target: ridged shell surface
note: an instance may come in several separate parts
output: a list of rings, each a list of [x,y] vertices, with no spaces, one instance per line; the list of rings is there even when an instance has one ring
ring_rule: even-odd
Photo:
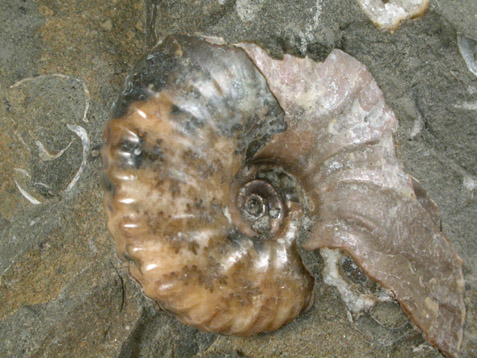
[[[342,51],[334,50],[323,63],[286,55],[280,60],[273,59],[255,45],[218,46],[193,37],[170,36],[145,57],[127,80],[125,89],[113,107],[113,114],[104,131],[105,143],[102,152],[106,192],[104,197],[109,229],[116,241],[118,255],[129,262],[132,275],[141,283],[146,294],[182,321],[204,330],[227,334],[248,335],[277,329],[305,310],[311,304],[314,281],[303,265],[297,251],[297,243],[310,250],[327,248],[344,250],[367,275],[389,291],[428,341],[450,357],[457,356],[462,340],[465,315],[462,262],[449,241],[439,230],[437,208],[416,180],[402,170],[396,157],[393,138],[398,122],[366,67]]]
[[[274,330],[291,320],[310,305],[313,288],[313,279],[303,266],[297,253],[295,240],[300,233],[305,201],[300,187],[288,173],[270,163],[253,163],[253,156],[273,135],[286,129],[283,112],[269,90],[264,78],[240,48],[214,46],[195,38],[183,37],[170,37],[144,59],[129,79],[125,90],[115,105],[112,119],[105,129],[105,145],[102,152],[107,190],[103,201],[109,218],[108,228],[116,240],[118,255],[130,262],[130,271],[143,287],[146,294],[159,302],[162,307],[174,313],[183,322],[205,330],[228,334],[247,335]]]
[[[271,90],[286,113],[287,131],[275,135],[258,156],[265,158],[280,158],[281,162],[294,165],[291,170],[298,179],[314,204],[313,221],[310,237],[304,246],[308,249],[335,248],[345,250],[369,277],[390,290],[410,319],[423,333],[427,340],[448,356],[456,357],[462,342],[465,315],[462,261],[447,238],[440,232],[437,206],[428,197],[418,182],[400,168],[395,152],[393,134],[397,128],[397,119],[384,101],[383,95],[365,66],[340,50],[333,50],[324,63],[317,63],[307,58],[302,59],[287,55],[281,60],[271,59],[261,48],[243,43],[243,47],[266,78]]]

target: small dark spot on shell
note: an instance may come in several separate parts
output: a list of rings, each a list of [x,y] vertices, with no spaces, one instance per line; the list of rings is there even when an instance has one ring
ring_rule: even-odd
[[[361,287],[370,289],[374,289],[377,284],[368,278],[368,277],[354,261],[351,257],[345,255],[341,260],[340,264],[345,277],[350,281],[355,284]]]
[[[195,255],[197,255],[198,250],[199,246],[199,244],[193,241],[192,241],[188,243],[188,249]]]
[[[180,195],[180,187],[178,183],[179,182],[174,181],[170,183],[170,185],[169,189],[171,193],[173,198],[174,198]]]
[[[115,193],[115,186],[109,179],[108,177],[104,172],[101,177],[102,185],[105,191],[110,192],[114,197]]]
[[[142,138],[138,137],[140,139],[137,141],[132,141],[127,138],[123,138],[122,142],[120,144],[122,149],[120,150],[130,155],[124,155],[122,159],[123,164],[127,167],[131,167],[132,168],[137,169],[141,166],[142,162],[142,155],[144,142]]]
[[[235,246],[240,246],[240,243],[242,239],[242,233],[236,229],[233,229],[228,233],[227,238],[231,244],[232,243]]]
[[[259,238],[252,239],[253,244],[254,248],[257,252],[261,252],[263,249],[265,245],[264,242],[264,240],[258,237]]]
[[[171,108],[170,113],[171,114],[175,115],[176,114],[182,113],[182,111],[177,105],[173,104]]]
[[[130,264],[135,264],[136,262],[128,253],[124,252],[122,255],[122,259]]]

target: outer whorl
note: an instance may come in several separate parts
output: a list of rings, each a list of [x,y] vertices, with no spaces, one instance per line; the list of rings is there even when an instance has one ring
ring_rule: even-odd
[[[295,240],[302,230],[303,198],[301,188],[288,173],[272,164],[251,164],[255,152],[264,146],[271,136],[286,129],[283,112],[269,90],[265,80],[244,52],[239,48],[214,46],[194,38],[170,37],[140,63],[114,108],[114,116],[105,129],[105,145],[102,153],[108,189],[103,200],[109,219],[108,226],[117,243],[118,255],[129,261],[131,273],[142,285],[146,294],[159,302],[162,307],[174,313],[182,321],[205,330],[228,334],[247,335],[274,330],[293,319],[310,305],[313,288],[313,279],[303,266],[296,250]]]
[[[126,82],[126,87],[113,108],[113,116],[104,130],[105,143],[102,153],[106,191],[104,199],[109,229],[116,241],[118,255],[129,262],[132,275],[141,283],[146,294],[182,321],[204,330],[227,334],[247,335],[274,330],[293,319],[311,304],[314,281],[303,265],[295,247],[299,241],[309,250],[328,248],[344,250],[367,275],[389,291],[428,340],[448,356],[456,356],[462,340],[464,317],[462,262],[447,239],[438,229],[437,208],[414,179],[402,171],[396,158],[393,139],[397,121],[368,70],[353,58],[335,49],[322,64],[288,55],[276,61],[255,45],[218,46],[192,37],[169,37],[144,58]]]

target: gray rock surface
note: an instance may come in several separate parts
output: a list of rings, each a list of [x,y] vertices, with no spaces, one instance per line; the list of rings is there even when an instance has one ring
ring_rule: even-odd
[[[113,242],[106,230],[101,198],[99,149],[110,106],[120,89],[127,73],[146,50],[144,3],[132,0],[105,2],[94,0],[88,2],[40,0],[36,1],[9,0],[0,2],[0,296],[0,357],[276,357],[441,357],[409,323],[403,322],[399,307],[383,307],[360,317],[349,317],[336,289],[322,283],[320,276],[322,264],[319,254],[304,252],[305,261],[317,279],[315,305],[292,323],[276,332],[247,338],[215,336],[182,325],[147,299],[116,257]],[[442,229],[463,259],[465,267],[467,319],[461,357],[477,357],[477,231],[475,223],[477,216],[477,77],[470,72],[458,49],[457,33],[476,39],[475,0],[434,1],[426,15],[418,19],[404,22],[394,34],[377,30],[354,1],[276,1],[216,0],[198,1],[173,0],[159,3],[155,29],[158,40],[173,32],[189,34],[199,33],[224,37],[228,42],[251,41],[258,43],[278,58],[285,53],[321,60],[336,46],[368,66],[401,124],[397,135],[398,155],[405,170],[417,178],[441,209]]]
[[[470,0],[437,0],[432,3],[433,8],[446,20],[452,24],[458,32],[477,41],[477,2]]]

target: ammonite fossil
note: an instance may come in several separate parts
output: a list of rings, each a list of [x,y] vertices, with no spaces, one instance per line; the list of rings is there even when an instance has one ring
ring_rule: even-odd
[[[344,249],[368,276],[389,290],[428,340],[448,355],[454,355],[459,349],[465,312],[463,302],[464,285],[460,259],[449,242],[437,228],[435,207],[415,181],[400,169],[394,153],[393,133],[398,125],[394,115],[385,104],[381,92],[365,67],[353,58],[335,49],[323,63],[286,55],[283,60],[274,60],[256,45],[219,46],[194,37],[169,36],[138,64],[113,108],[112,117],[104,130],[105,144],[102,151],[106,192],[104,199],[109,229],[116,241],[118,256],[129,262],[131,275],[141,284],[146,294],[183,322],[205,330],[224,334],[247,335],[274,330],[292,320],[312,304],[314,280],[303,265],[296,248],[301,242],[309,251],[326,247]]]

